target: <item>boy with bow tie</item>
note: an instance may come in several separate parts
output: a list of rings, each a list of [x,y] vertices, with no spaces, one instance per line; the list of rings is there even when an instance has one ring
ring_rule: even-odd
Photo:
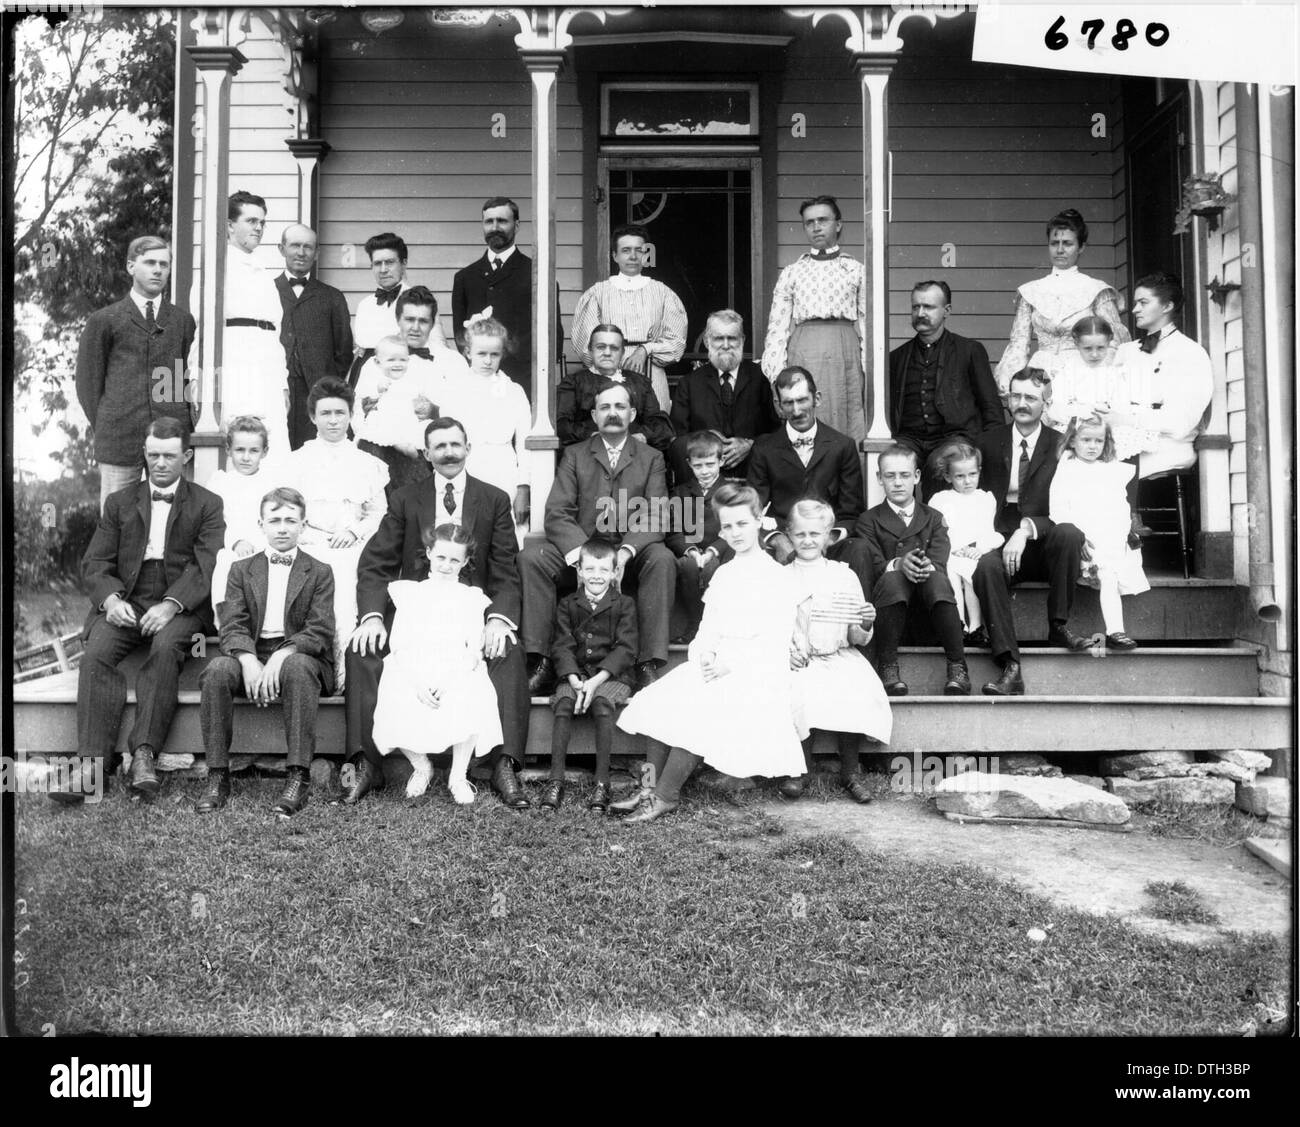
[[[880,454],[877,475],[887,500],[863,513],[856,524],[855,535],[865,541],[872,555],[877,580],[870,600],[876,608],[875,636],[880,678],[889,696],[905,696],[909,690],[900,675],[897,656],[909,609],[916,603],[923,603],[948,661],[944,695],[969,695],[971,687],[964,655],[962,629],[952,588],[946,574],[950,545],[943,515],[914,498],[920,475],[916,452],[897,443]]]
[[[331,693],[334,685],[334,579],[330,567],[297,547],[306,519],[306,502],[297,490],[279,486],[263,496],[259,523],[267,542],[267,550],[234,562],[225,593],[219,655],[201,675],[201,723],[209,779],[195,810],[202,813],[224,808],[230,796],[228,758],[233,735],[233,699],[238,691],[260,708],[281,701],[289,766],[287,782],[272,810],[285,818],[298,813],[308,802],[310,762],[315,750],[315,727],[320,696]]]

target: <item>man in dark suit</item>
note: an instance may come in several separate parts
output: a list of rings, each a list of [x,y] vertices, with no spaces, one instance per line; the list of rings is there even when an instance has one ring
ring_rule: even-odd
[[[362,756],[344,802],[350,805],[383,786],[382,758],[372,739],[374,708],[394,609],[386,594],[390,581],[427,579],[429,562],[421,538],[424,529],[451,522],[470,529],[476,546],[463,580],[483,590],[490,600],[484,628],[484,657],[496,692],[504,744],[489,757],[493,787],[507,806],[520,809],[530,805],[516,774],[526,748],[529,708],[524,659],[516,634],[521,620],[519,575],[516,565],[517,544],[510,498],[501,490],[468,475],[464,469],[470,446],[462,423],[445,416],[429,422],[425,432],[425,455],[435,471],[428,477],[392,492],[387,512],[362,553],[357,572],[358,625],[346,649],[347,754],[352,760]]]
[[[597,325],[592,332],[589,345],[593,366],[564,376],[557,389],[556,414],[556,431],[563,445],[586,441],[596,433],[593,411],[597,391],[608,381],[625,384],[635,413],[629,432],[634,440],[645,442],[663,454],[673,441],[673,428],[666,413],[661,409],[648,377],[637,371],[622,371],[621,362],[625,349],[623,331],[615,325]]]
[[[927,460],[939,446],[957,439],[971,444],[980,433],[1004,424],[1004,413],[984,346],[944,328],[951,309],[951,291],[945,281],[922,281],[912,288],[911,301],[912,325],[918,335],[890,353],[890,426],[897,443],[916,451],[922,469],[922,497],[926,501],[941,485],[927,469]]]
[[[685,450],[686,435],[702,430],[712,430],[723,439],[722,476],[745,477],[754,440],[774,430],[781,423],[773,403],[773,388],[756,363],[743,359],[745,337],[742,316],[728,308],[709,315],[704,334],[709,359],[681,378],[674,389],[670,419],[678,437],[669,449],[667,462],[674,481],[679,483],[692,477]]]
[[[1004,545],[981,556],[972,581],[983,611],[993,656],[1003,670],[997,680],[983,685],[985,695],[1022,695],[1025,689],[1011,606],[1010,587],[1023,580],[1048,581],[1049,644],[1075,651],[1087,649],[1089,642],[1070,631],[1068,623],[1079,573],[1084,534],[1072,524],[1055,524],[1050,517],[1050,487],[1058,462],[1061,434],[1041,424],[1044,405],[1051,393],[1051,379],[1040,369],[1026,368],[1011,377],[1008,398],[1014,422],[982,433],[975,443],[982,456],[981,488],[992,493],[998,505],[994,528],[1006,537]]]
[[[854,441],[817,419],[816,411],[820,398],[814,379],[806,369],[796,366],[781,370],[774,384],[778,409],[786,421],[782,427],[756,439],[751,450],[747,480],[768,507],[766,516],[775,528],[764,535],[764,547],[781,563],[789,562],[795,551],[784,530],[794,503],[803,498],[819,498],[833,509],[836,521],[827,557],[848,563],[862,583],[864,592],[872,592],[876,576],[868,546],[851,533],[865,506],[861,456]]]
[[[523,587],[524,647],[534,665],[528,688],[535,695],[545,692],[555,679],[550,655],[558,585],[567,592],[576,587],[575,567],[582,544],[596,535],[618,543],[615,574],[621,585],[624,575],[635,580],[639,631],[638,676],[642,686],[657,679],[656,669],[667,661],[670,617],[676,578],[675,558],[663,543],[670,522],[664,458],[648,445],[630,440],[629,428],[635,415],[626,386],[611,382],[599,390],[592,413],[599,432],[586,441],[565,448],[545,509],[546,542],[527,546],[517,557]]]
[[[497,196],[485,201],[482,210],[482,223],[487,252],[479,259],[458,271],[453,277],[452,312],[455,337],[458,346],[463,348],[465,324],[490,306],[493,318],[501,322],[511,333],[511,351],[501,362],[501,370],[522,387],[531,402],[532,390],[533,262],[516,245],[520,209],[512,199]],[[557,292],[554,338],[558,345],[561,335]]]
[[[268,545],[266,550],[233,563],[225,592],[220,637],[221,652],[201,675],[201,723],[208,775],[206,787],[195,808],[200,813],[224,808],[230,796],[228,760],[233,734],[234,695],[240,691],[260,708],[282,699],[289,777],[272,810],[285,818],[296,814],[307,804],[319,698],[334,691],[334,581],[330,566],[297,548],[306,517],[306,502],[298,491],[283,486],[270,491],[261,501],[259,524]]]
[[[109,495],[140,481],[146,428],[154,418],[174,418],[187,436],[192,429],[192,392],[187,393],[185,367],[196,332],[195,320],[188,312],[171,304],[164,295],[170,274],[171,252],[167,242],[155,236],[141,236],[130,243],[127,254],[127,272],[133,281],[130,293],[120,301],[90,314],[80,340],[75,379],[78,400],[94,432],[94,453],[100,468],[100,508]]]
[[[135,722],[129,737],[131,790],[138,796],[149,797],[158,791],[155,757],[165,743],[176,706],[179,673],[193,646],[211,627],[210,585],[217,552],[222,548],[226,531],[221,498],[180,477],[191,455],[186,428],[171,417],[151,421],[143,440],[148,479],[110,495],[83,561],[83,581],[92,605],[83,634],[85,643],[78,681],[77,710],[78,747],[84,773],[101,773],[111,766],[126,700],[126,681],[117,666],[130,652],[147,645],[151,651],[137,678]],[[58,801],[81,802],[85,791],[79,788],[50,793]]]
[[[353,360],[353,342],[348,305],[343,292],[319,281],[312,273],[317,254],[317,235],[311,228],[301,225],[289,225],[282,236],[278,247],[287,267],[275,280],[283,311],[280,334],[287,363],[290,400],[288,425],[291,448],[295,450],[317,435],[307,409],[307,396],[316,380],[328,376],[346,380]]]

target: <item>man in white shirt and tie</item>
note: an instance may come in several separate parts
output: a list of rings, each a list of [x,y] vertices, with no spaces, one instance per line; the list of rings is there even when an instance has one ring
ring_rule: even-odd
[[[1055,524],[1050,518],[1050,486],[1058,463],[1062,435],[1041,423],[1044,406],[1051,396],[1051,378],[1041,369],[1025,368],[1010,378],[1008,401],[1014,422],[982,432],[975,443],[982,456],[981,487],[992,493],[997,503],[995,529],[1006,538],[1004,545],[985,554],[977,564],[973,584],[983,611],[992,654],[1002,671],[998,679],[983,686],[985,695],[1022,695],[1025,691],[1011,605],[1010,587],[1023,580],[1048,581],[1048,644],[1077,652],[1088,648],[1089,642],[1072,631],[1068,624],[1078,578],[1084,535],[1072,524]]]
[[[225,806],[230,796],[229,753],[233,735],[234,697],[240,693],[260,708],[282,701],[288,765],[286,785],[273,807],[275,814],[290,818],[307,804],[319,698],[332,692],[334,684],[334,581],[330,567],[298,547],[308,507],[298,490],[278,486],[263,497],[259,523],[268,545],[265,551],[234,562],[228,581],[221,630],[221,655],[213,659],[202,675],[200,716],[209,779],[195,811],[212,812]]]
[[[83,561],[83,581],[92,606],[83,635],[85,646],[78,677],[77,722],[81,780],[50,794],[56,801],[81,802],[86,794],[85,781],[104,779],[115,754],[128,685],[118,666],[128,654],[147,645],[149,654],[137,677],[135,721],[127,741],[132,755],[129,786],[136,797],[152,797],[160,789],[155,762],[165,743],[177,703],[179,673],[197,638],[211,629],[210,584],[216,558],[226,534],[220,497],[182,478],[182,469],[191,456],[188,430],[173,418],[158,418],[149,425],[143,442],[147,479],[110,494]]]

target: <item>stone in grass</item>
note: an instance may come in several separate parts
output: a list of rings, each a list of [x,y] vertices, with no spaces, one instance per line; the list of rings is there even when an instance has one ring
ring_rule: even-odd
[[[1107,824],[1121,824],[1129,821],[1130,813],[1125,803],[1114,795],[1067,779],[971,772],[942,780],[935,789],[936,803],[940,811],[977,817],[1043,818]]]
[[[228,765],[228,771],[232,774],[241,773],[249,769],[254,765],[255,757],[251,755],[233,755],[229,758]]]
[[[1289,842],[1253,837],[1245,840],[1247,850],[1268,864],[1288,879],[1291,877],[1292,869]]]
[[[1243,811],[1259,816],[1290,817],[1292,813],[1291,806],[1290,783],[1281,777],[1267,776],[1255,778],[1254,782],[1238,784],[1236,788],[1236,806]]]
[[[1249,783],[1254,781],[1256,777],[1255,770],[1243,767],[1234,763],[1216,760],[1212,762],[1198,765],[1205,770],[1201,773],[1227,778],[1237,783]]]
[[[1073,774],[1064,776],[1068,780],[1100,790],[1105,790],[1105,780],[1098,776]]]
[[[1217,759],[1259,772],[1267,770],[1272,766],[1272,758],[1261,752],[1243,749],[1232,749],[1230,750],[1214,750],[1209,753]]]
[[[997,756],[999,773],[1022,776],[1038,776],[1058,778],[1063,777],[1061,769],[1049,763],[1043,756],[1036,753],[1008,753]]]
[[[312,789],[322,795],[329,795],[339,791],[339,770],[335,763],[329,759],[322,757],[315,757],[310,764],[310,778]]]
[[[259,756],[254,759],[254,766],[260,770],[275,775],[287,775],[288,763],[286,756],[267,756]]]
[[[1201,777],[1219,772],[1210,771],[1210,765],[1195,763],[1189,764],[1172,764],[1164,766],[1133,768],[1122,773],[1124,777],[1138,781],[1162,778]],[[1233,766],[1231,770],[1238,771],[1242,769]]]
[[[1164,778],[1138,781],[1119,776],[1107,779],[1111,792],[1128,803],[1166,802],[1201,805],[1229,805],[1234,800],[1236,788],[1229,779],[1209,777]]]
[[[163,752],[156,758],[156,768],[160,771],[170,772],[184,770],[194,766],[195,758],[193,754],[187,752],[181,753]]]
[[[1147,767],[1187,764],[1194,762],[1192,753],[1180,750],[1138,752],[1118,755],[1104,756],[1100,757],[1100,771],[1103,776],[1119,776],[1132,769]]]

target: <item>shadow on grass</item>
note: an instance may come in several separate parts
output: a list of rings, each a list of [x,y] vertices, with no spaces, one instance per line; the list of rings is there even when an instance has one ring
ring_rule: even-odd
[[[765,810],[766,793],[746,792],[730,806],[697,787],[679,814],[637,829],[585,810],[579,786],[561,811],[513,813],[485,794],[470,808],[455,808],[443,791],[410,806],[392,789],[351,809],[315,801],[291,823],[270,816],[279,780],[236,778],[232,805],[214,816],[192,813],[200,782],[170,778],[151,806],[132,805],[118,789],[96,808],[58,810],[36,795],[17,799],[16,887],[26,906],[23,964],[30,976],[17,993],[20,1028],[30,1033],[51,1021],[60,1035],[85,1031],[171,1033],[549,1033],[1184,1034],[1235,1031],[1254,1016],[1250,999],[1262,987],[1285,994],[1286,956],[1275,940],[1252,936],[1200,950],[1137,934],[1121,923],[1062,909],[972,868],[920,864],[858,851],[836,836],[790,837]],[[1031,927],[1046,931],[1044,943],[1026,938]]]

